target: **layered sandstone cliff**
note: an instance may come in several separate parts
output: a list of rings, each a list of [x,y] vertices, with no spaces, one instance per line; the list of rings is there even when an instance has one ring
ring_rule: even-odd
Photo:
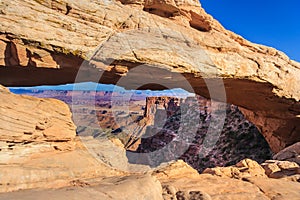
[[[78,179],[98,177],[106,177],[120,175],[124,175],[125,173],[110,167],[106,164],[96,159],[85,149],[80,140],[76,137],[75,126],[71,118],[71,114],[68,106],[59,100],[53,99],[43,99],[34,97],[11,94],[7,88],[0,86],[0,172],[0,193],[13,191],[21,189],[40,188],[54,188],[71,185]]]
[[[94,80],[105,83],[117,83],[128,88],[159,89],[180,87],[204,96],[232,103],[242,107],[242,112],[260,129],[273,151],[277,152],[290,145],[294,145],[278,153],[274,158],[290,160],[298,163],[271,161],[267,161],[261,166],[250,160],[245,160],[232,167],[208,169],[201,175],[182,161],[163,165],[147,174],[134,174],[118,170],[114,167],[123,162],[123,156],[110,156],[123,151],[117,151],[111,143],[100,145],[93,140],[89,141],[103,159],[95,159],[76,138],[75,129],[69,110],[66,105],[57,100],[43,99],[14,95],[4,88],[0,87],[0,192],[42,187],[47,188],[70,186],[59,190],[23,191],[15,193],[0,194],[0,199],[18,199],[47,198],[64,199],[66,195],[85,199],[99,197],[106,199],[131,199],[135,198],[172,199],[299,199],[299,158],[300,123],[300,75],[300,64],[291,60],[283,53],[272,48],[254,44],[227,30],[203,10],[197,1],[147,0],[98,1],[52,0],[18,0],[14,1],[2,0],[0,4],[1,25],[0,30],[0,83],[8,86],[69,83],[75,81],[79,68],[81,76],[78,81]],[[189,82],[192,87],[179,83]],[[224,93],[223,83],[227,98],[219,94]],[[120,160],[108,160],[113,157]]]
[[[252,43],[225,29],[215,20],[203,10],[197,1],[147,1],[140,0],[108,1],[40,0],[12,1],[4,0],[0,2],[1,13],[0,40],[0,83],[9,86],[20,85],[55,84],[74,82],[77,75],[77,81],[97,81],[105,83],[116,83],[128,88],[155,89],[181,87],[206,97],[229,102],[242,107],[245,115],[259,128],[274,152],[278,151],[300,140],[299,128],[300,98],[299,74],[300,65],[276,49]],[[189,83],[193,87],[186,87],[183,83]],[[120,81],[120,77],[126,77],[124,81]],[[145,68],[137,68],[145,64]]]

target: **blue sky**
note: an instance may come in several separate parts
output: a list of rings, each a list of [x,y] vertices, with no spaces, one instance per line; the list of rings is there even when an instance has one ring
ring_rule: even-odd
[[[300,0],[287,0],[283,1],[277,0],[221,0],[200,0],[203,8],[216,19],[226,28],[236,33],[253,42],[273,47],[284,52],[292,59],[300,62]]]

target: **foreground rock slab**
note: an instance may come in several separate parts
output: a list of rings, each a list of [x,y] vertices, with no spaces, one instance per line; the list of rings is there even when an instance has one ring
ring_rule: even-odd
[[[257,186],[268,198],[268,199],[281,200],[296,200],[300,198],[300,184],[296,182],[289,181],[285,181],[274,179],[251,178],[250,178],[246,180]]]
[[[182,161],[180,161],[159,167],[153,174],[156,177],[160,180],[163,187],[163,193],[164,199],[196,199],[195,196],[199,197],[198,199],[216,199],[220,200],[227,199],[239,199],[243,200],[262,199],[280,199],[284,200],[293,199],[300,199],[300,183],[285,179],[273,179],[269,178],[264,174],[260,174],[263,170],[256,162],[247,159],[242,161],[235,166],[236,171],[239,170],[244,170],[244,173],[235,174],[241,177],[224,174],[217,174],[213,175],[209,174],[199,174],[192,168]],[[227,172],[234,167],[227,167]]]
[[[76,186],[53,190],[27,190],[12,193],[0,194],[0,200],[5,200],[9,199],[20,200],[45,199],[54,199],[58,200],[73,199],[79,199],[92,200],[99,199],[103,200],[110,199],[121,200],[119,199],[130,200],[134,199],[153,200],[163,200],[162,193],[162,189],[159,181],[152,177],[148,175],[140,176],[135,176],[131,175],[133,176],[128,176],[111,178],[107,178],[97,182],[91,181],[81,182],[77,182],[77,187],[74,181],[75,185]]]

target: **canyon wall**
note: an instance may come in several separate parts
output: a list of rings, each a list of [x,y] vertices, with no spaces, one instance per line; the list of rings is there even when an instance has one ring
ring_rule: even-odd
[[[240,36],[225,29],[205,11],[197,1],[157,1],[129,0],[115,1],[35,0],[15,1],[1,0],[0,5],[1,24],[0,29],[0,84],[7,86],[16,86],[70,83],[76,81],[98,81],[102,83],[112,83],[132,89],[160,89],[181,87],[206,97],[235,104],[244,109],[244,113],[262,132],[275,153],[300,140],[300,103],[300,64],[290,59],[283,53],[273,48],[251,43]]]

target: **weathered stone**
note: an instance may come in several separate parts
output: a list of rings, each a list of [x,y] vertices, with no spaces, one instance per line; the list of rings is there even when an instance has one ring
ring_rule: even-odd
[[[209,167],[224,166],[232,165],[243,159],[248,158],[261,162],[271,158],[271,153],[268,145],[255,126],[245,119],[243,115],[236,106],[231,105],[226,105],[226,109],[222,108],[222,104],[208,100],[199,96],[183,98],[179,98],[162,96],[163,97],[147,97],[144,113],[144,118],[149,125],[147,127],[143,136],[139,141],[140,144],[136,150],[138,153],[148,153],[144,157],[148,159],[129,159],[133,162],[148,164],[152,166],[157,166],[162,162],[170,161],[175,158],[180,158],[189,164],[200,172]],[[208,140],[209,136],[208,132],[210,125],[213,120],[222,121],[222,115],[213,115],[214,110],[220,113],[226,112],[226,118],[221,131],[214,140],[213,146],[207,148],[203,148],[203,144]],[[135,136],[135,131],[129,139]],[[164,147],[164,152],[159,150]],[[157,152],[155,153],[149,153],[147,152]],[[130,140],[133,142],[137,140]]]
[[[296,199],[300,197],[299,189],[299,185],[297,177],[290,177],[290,179],[283,179],[277,180],[269,178],[263,174],[261,174],[263,170],[256,162],[246,159],[237,164],[238,165],[234,168],[239,171],[240,179],[237,179],[231,174],[229,179],[223,172],[223,177],[210,175],[211,174],[199,174],[193,173],[193,170],[188,170],[188,168],[184,168],[184,173],[180,174],[176,173],[169,173],[172,172],[181,171],[184,165],[182,162],[176,163],[172,163],[161,168],[162,171],[154,174],[161,182],[163,186],[163,193],[164,199],[175,199],[176,196],[183,197],[188,200],[190,192],[193,191],[199,194],[207,194],[206,198],[217,199],[272,199]],[[229,171],[235,167],[228,167],[227,170]],[[164,169],[168,173],[164,174]],[[257,170],[256,174],[253,169]],[[252,175],[250,173],[252,169]]]
[[[159,173],[155,172],[154,174],[162,184],[163,188],[163,195],[164,199],[192,199],[193,195],[197,196],[201,199],[246,199],[268,199],[256,186],[246,182],[239,180],[235,179],[231,179],[227,177],[223,177],[213,176],[209,174],[198,174],[184,167],[183,173],[179,173],[183,168],[183,164],[173,164],[173,162],[170,166],[166,166],[160,170],[163,170]],[[163,169],[166,169],[167,173],[165,175]],[[169,173],[172,172],[178,172],[176,173]]]
[[[75,131],[76,128],[71,119],[71,113],[67,105],[58,100],[52,99],[41,99],[33,97],[16,95],[11,93],[6,90],[1,90],[1,102],[0,107],[1,117],[0,122],[1,126],[0,133],[0,140],[4,141],[19,142],[54,141],[70,141],[74,139],[76,134]]]
[[[210,174],[222,177],[227,177],[241,179],[249,177],[268,177],[265,175],[265,171],[257,162],[250,159],[245,159],[241,161],[234,166],[224,167],[208,168],[203,171],[204,174]]]
[[[144,10],[156,15],[169,18],[169,17],[173,17],[177,15],[180,15],[180,10],[177,6],[174,0],[145,0],[144,6]]]
[[[110,51],[106,52],[103,57],[96,54],[90,61],[91,66],[85,69],[86,77],[83,81],[99,80],[99,69],[91,67],[100,65],[107,73],[101,78],[100,82],[107,83],[116,83],[121,76],[126,77],[137,65],[144,64],[149,65],[150,72],[158,77],[152,79],[148,76],[148,72],[140,73],[130,79],[143,81],[169,83],[168,87],[178,87],[179,82],[188,80],[193,87],[193,91],[205,97],[216,98],[210,96],[203,78],[209,79],[217,78],[223,80],[228,102],[242,107],[248,110],[245,114],[260,130],[269,143],[273,151],[277,152],[299,140],[300,108],[298,100],[300,99],[299,76],[300,64],[291,60],[283,53],[272,48],[254,44],[231,32],[226,30],[215,20],[203,10],[197,1],[125,1],[123,6],[120,2],[104,1],[84,1],[66,0],[57,2],[41,1],[14,1],[2,0],[1,7],[3,12],[0,29],[1,37],[1,58],[5,57],[0,75],[0,83],[7,85],[35,85],[74,82],[82,60],[91,58],[99,44],[104,42],[110,46]],[[40,50],[50,53],[47,57],[34,56],[29,58],[29,64],[38,69],[11,68],[8,66],[25,65],[27,60],[24,48],[29,49],[31,53]],[[13,43],[22,45],[17,57],[3,50],[10,45],[10,49],[14,48]],[[169,79],[173,74],[182,74],[182,80]],[[117,42],[113,43],[114,33],[123,33]],[[142,89],[158,89],[155,85],[149,84]],[[113,70],[114,66],[105,67],[109,62],[114,60],[113,65],[119,65]],[[120,41],[127,41],[130,45],[123,45]],[[133,85],[127,83],[126,87],[133,89]],[[157,13],[150,9],[161,9]],[[144,12],[147,4],[149,12]],[[115,57],[119,53],[124,54],[120,57]],[[43,68],[56,68],[50,71]]]
[[[265,170],[267,176],[271,178],[282,178],[287,176],[291,176],[299,173],[300,168],[298,164],[294,162],[286,161],[268,160],[261,164],[261,165]]]
[[[60,189],[52,190],[54,189],[42,190],[35,190],[21,191],[3,194],[0,194],[0,199],[3,200],[11,199],[18,200],[46,199],[66,200],[66,198],[81,199],[89,200],[100,199],[102,200],[111,199],[117,200],[122,199],[126,200],[137,199],[162,200],[162,189],[160,183],[154,178],[148,175],[133,175],[129,176],[108,178],[101,180],[97,180],[97,183],[93,180],[87,180],[84,182],[76,180],[72,182],[72,186]]]
[[[56,62],[54,59],[54,58],[49,52],[42,50],[36,50],[32,51],[32,52],[28,50],[30,58],[29,63],[30,66],[38,67],[49,68],[60,68],[60,67]]]
[[[69,186],[71,181],[75,179],[116,176],[125,174],[124,172],[108,166],[105,162],[100,162],[89,153],[85,149],[76,137],[75,126],[71,118],[71,112],[67,105],[58,100],[52,99],[43,99],[34,97],[11,94],[7,88],[0,86],[0,166],[1,170],[0,183],[0,192],[9,192],[22,189],[41,188],[53,188]]]
[[[300,96],[300,64],[291,60],[283,53],[272,48],[254,44],[225,29],[202,9],[196,0],[189,1],[169,0],[158,1],[122,0],[125,5],[112,1],[79,1],[71,0],[53,1],[39,0],[15,1],[1,0],[0,5],[1,9],[0,44],[0,83],[9,86],[69,83],[74,82],[83,60],[89,61],[83,64],[87,77],[79,81],[90,81],[90,77],[99,79],[99,69],[106,72],[99,82],[116,84],[121,76],[137,82],[126,82],[124,86],[135,90],[136,83],[141,84],[146,80],[153,84],[144,85],[141,89],[165,89],[152,83],[166,84],[169,88],[179,87],[181,82],[188,81],[193,87],[191,91],[206,97],[230,102],[241,107],[245,116],[259,128],[274,152],[279,152],[274,159],[294,161],[299,164],[299,148],[296,144],[280,152],[284,148],[300,140],[300,106],[299,102]],[[4,192],[41,187],[47,188],[69,186],[87,187],[92,184],[81,179],[100,177],[102,185],[88,188],[68,188],[57,190],[19,192],[0,195],[0,199],[21,199],[44,198],[62,199],[73,195],[81,199],[96,198],[131,199],[135,198],[162,199],[162,192],[165,198],[240,199],[300,199],[299,177],[295,175],[278,180],[267,178],[262,168],[255,161],[245,160],[232,167],[207,169],[207,172],[217,175],[199,174],[185,163],[180,161],[158,168],[151,173],[163,184],[164,192],[156,179],[148,175],[124,177],[125,173],[115,169],[116,165],[127,165],[122,155],[116,156],[111,160],[113,146],[108,141],[104,148],[106,152],[97,152],[104,160],[93,158],[75,138],[75,127],[72,121],[70,112],[66,105],[58,101],[14,95],[0,85],[1,100],[0,109],[0,161],[1,167],[0,192]],[[300,171],[296,164],[276,162],[266,164],[267,174],[277,178]],[[210,96],[205,81],[215,82],[222,79],[227,96],[226,100]],[[146,70],[132,75],[132,70],[143,64],[147,66]],[[99,44],[103,44],[98,52],[94,54]],[[121,148],[114,153],[125,152]],[[181,74],[178,80],[174,74]],[[93,140],[95,149],[99,147]]]
[[[206,19],[203,15],[201,15],[193,11],[190,11],[191,18],[190,23],[191,27],[192,27],[198,30],[207,32],[211,30],[212,28],[210,24],[210,21]]]
[[[1,40],[0,41],[0,66],[4,66],[6,65],[6,61],[7,55],[6,56],[7,43]]]
[[[287,199],[296,200],[300,198],[300,184],[296,182],[290,181],[283,181],[276,179],[269,179],[253,177],[246,180],[257,186],[260,190],[264,192],[264,193],[268,198],[269,199],[279,200],[283,199]]]
[[[167,163],[163,164],[155,169],[155,170],[152,175],[158,178],[159,179],[167,179],[168,177],[179,178],[177,179],[184,177],[196,177],[200,174],[197,171],[183,161],[181,160],[179,160],[175,162]]]
[[[274,159],[279,160],[285,160],[293,162],[295,162],[300,165],[300,142],[298,142],[282,150],[273,156]]]
[[[16,67],[17,66],[27,66],[28,64],[29,59],[27,55],[27,50],[25,46],[24,48],[24,45],[16,43],[18,42],[16,41],[12,41],[10,45],[11,49],[10,48],[11,52],[12,58],[17,61]]]

